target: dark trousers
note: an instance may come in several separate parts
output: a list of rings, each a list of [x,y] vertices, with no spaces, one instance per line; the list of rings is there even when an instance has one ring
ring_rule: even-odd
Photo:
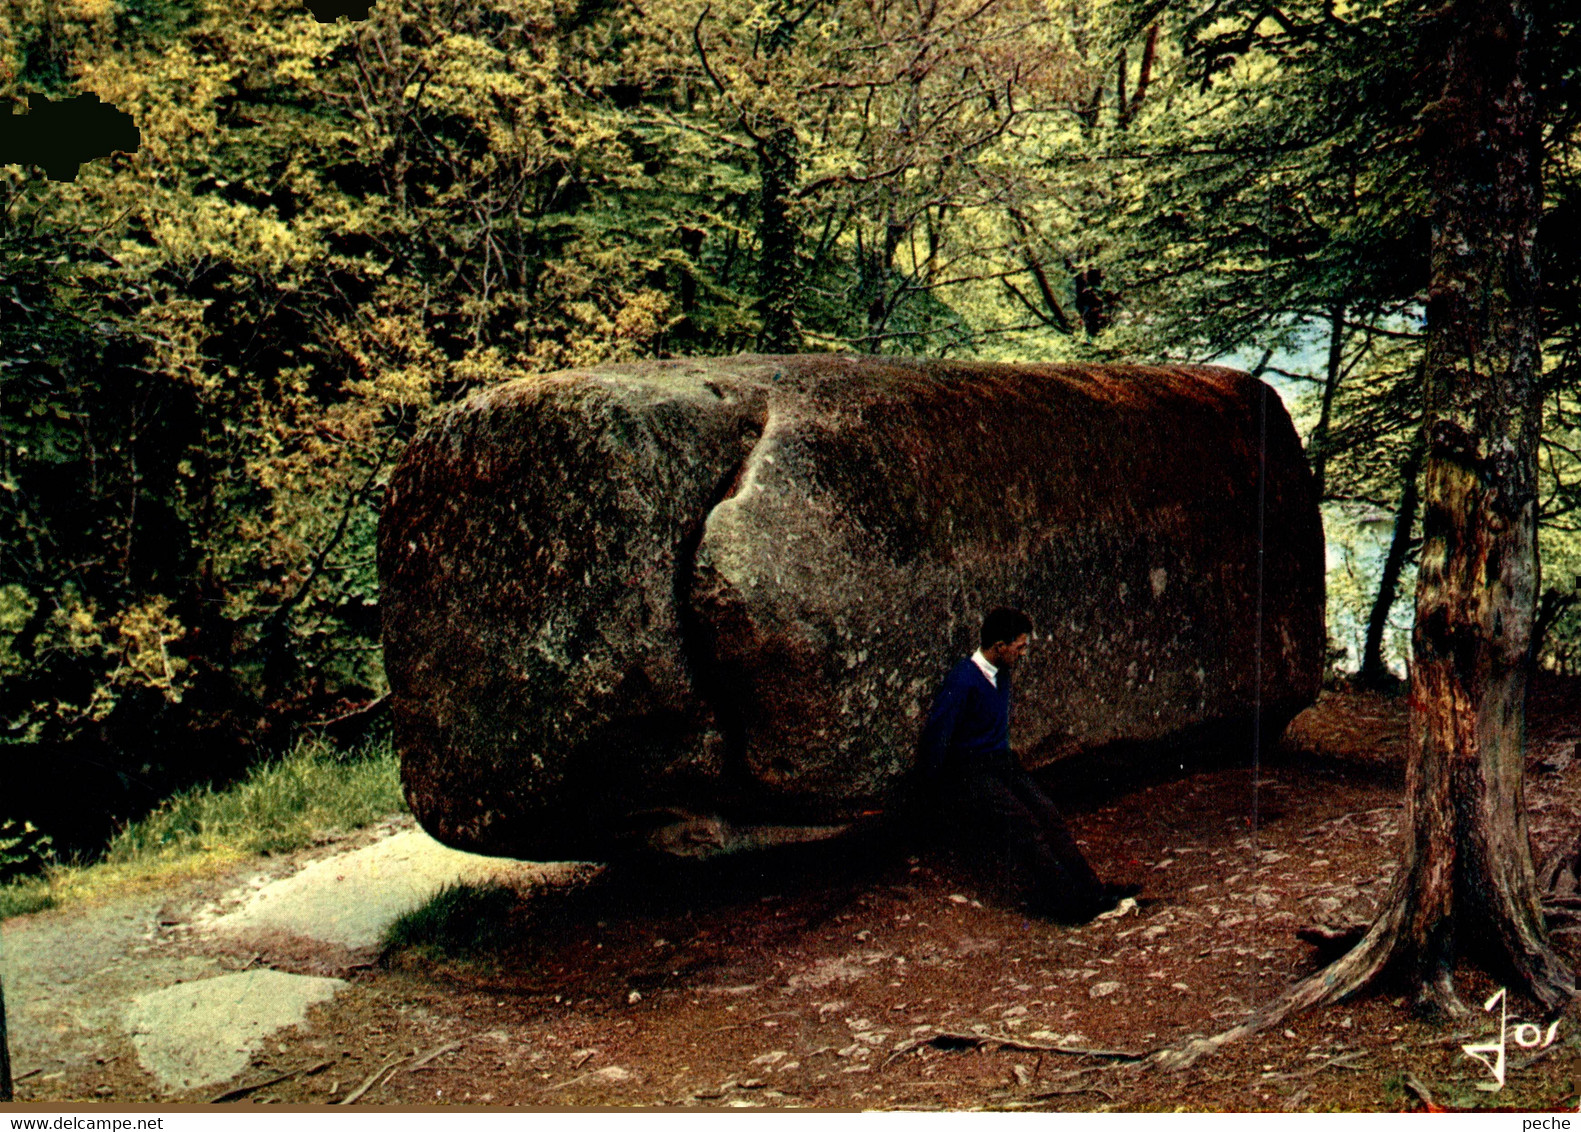
[[[1084,858],[1055,804],[1028,773],[1018,767],[981,767],[947,776],[943,800],[959,831],[1007,874],[1026,911],[1059,919],[1085,921],[1101,903],[1102,884]]]

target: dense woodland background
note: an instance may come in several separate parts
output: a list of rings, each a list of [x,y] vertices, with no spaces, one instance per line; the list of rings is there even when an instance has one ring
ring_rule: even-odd
[[[68,851],[100,845],[112,825],[189,782],[226,779],[323,721],[375,722],[382,685],[372,539],[390,462],[427,413],[483,384],[603,360],[757,351],[825,350],[995,359],[1210,360],[1251,367],[1276,383],[1295,412],[1326,499],[1335,669],[1385,684],[1408,652],[1429,231],[1424,132],[1434,6],[1417,2],[1165,3],[1106,0],[379,0],[366,21],[320,24],[293,0],[0,0],[0,88],[12,101],[89,91],[134,115],[144,144],[58,184],[25,167],[0,170],[0,823],[37,822]],[[1581,160],[1577,153],[1577,16],[1553,0],[1542,26],[1544,429],[1538,662],[1568,672],[1581,663],[1581,526]]]

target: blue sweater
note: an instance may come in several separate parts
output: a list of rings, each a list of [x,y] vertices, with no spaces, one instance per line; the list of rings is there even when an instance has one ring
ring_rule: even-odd
[[[1008,735],[1011,686],[1008,668],[1001,668],[996,675],[998,686],[993,685],[972,660],[967,657],[956,664],[948,673],[934,703],[919,742],[919,766],[925,778],[937,779],[943,772],[1007,767],[1013,764]]]

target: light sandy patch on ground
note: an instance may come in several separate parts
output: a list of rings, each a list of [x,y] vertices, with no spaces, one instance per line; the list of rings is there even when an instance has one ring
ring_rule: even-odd
[[[423,904],[445,885],[496,882],[523,889],[568,875],[571,865],[534,863],[472,854],[448,848],[418,829],[409,829],[361,849],[312,862],[291,876],[271,881],[246,897],[239,907],[219,915],[200,915],[194,922],[219,934],[261,934],[284,932],[351,949],[376,947],[386,929],[401,915]]]
[[[37,1088],[116,1064],[147,1074],[160,1093],[223,1082],[247,1066],[267,1032],[298,1023],[307,1006],[331,997],[340,979],[310,978],[269,969],[279,956],[300,961],[283,964],[316,975],[345,975],[401,913],[419,905],[445,884],[495,880],[521,888],[577,873],[578,866],[538,864],[460,853],[436,843],[402,815],[312,850],[249,862],[249,872],[180,881],[170,891],[16,917],[0,925],[0,971],[6,996],[14,1069]],[[247,980],[233,984],[238,966]]]
[[[141,1063],[168,1092],[225,1082],[243,1071],[269,1036],[288,1026],[302,1025],[309,1007],[332,997],[344,984],[343,980],[291,975],[266,968],[178,984],[134,997],[126,1011],[125,1024]]]
[[[186,980],[201,979],[223,969],[214,958],[176,953],[158,946],[160,895],[154,895],[104,905],[39,913],[7,920],[0,928],[0,978],[3,984],[14,1073],[35,1073],[45,1081],[78,1072],[124,1052],[120,1021],[125,1005],[135,994]]]

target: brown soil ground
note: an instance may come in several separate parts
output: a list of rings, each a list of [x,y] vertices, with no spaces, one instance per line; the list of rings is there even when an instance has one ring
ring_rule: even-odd
[[[1460,1047],[1497,1037],[1499,1015],[1480,1010],[1497,978],[1467,965],[1456,981],[1474,1016],[1457,1025],[1414,1019],[1401,987],[1307,1014],[1173,1074],[1124,1058],[1226,1028],[1316,966],[1322,957],[1294,934],[1300,927],[1367,920],[1395,868],[1407,711],[1403,700],[1338,689],[1325,694],[1261,760],[1260,770],[1197,758],[1064,790],[1071,824],[1100,873],[1145,886],[1135,913],[1075,928],[1022,918],[948,850],[903,848],[875,836],[785,856],[655,872],[616,868],[525,895],[510,916],[509,943],[474,960],[441,962],[406,953],[339,967],[352,986],[311,1014],[309,1026],[279,1035],[234,1086],[298,1075],[253,1091],[235,1103],[335,1104],[372,1078],[361,1105],[694,1106],[905,1108],[1422,1110],[1424,1091],[1445,1108],[1575,1109],[1581,1072],[1581,1020],[1564,1018],[1546,1050],[1509,1049],[1507,1084],[1498,1094],[1477,1089],[1491,1076]],[[1548,681],[1532,690],[1527,788],[1534,853],[1539,861],[1581,830],[1581,681]],[[206,1102],[223,1088],[160,1096],[123,1037],[99,1062],[18,1082],[19,1101]],[[279,951],[263,959],[285,969],[325,973],[326,958]],[[1510,1023],[1536,1016],[1530,1003],[1511,1001]],[[194,947],[167,930],[161,947]]]

